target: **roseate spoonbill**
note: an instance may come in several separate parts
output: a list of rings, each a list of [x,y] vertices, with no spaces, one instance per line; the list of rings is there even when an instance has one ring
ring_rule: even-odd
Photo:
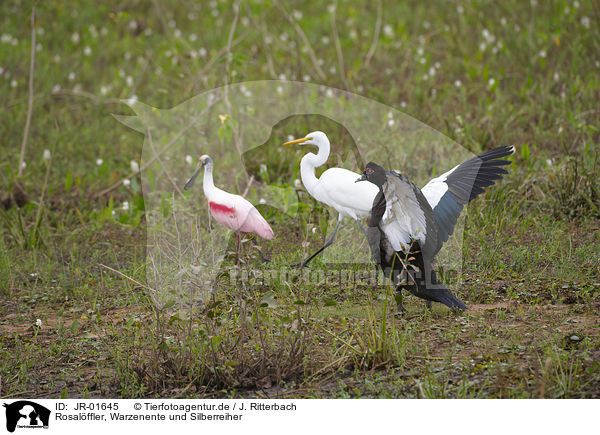
[[[508,172],[502,167],[511,163],[501,158],[514,153],[514,147],[504,146],[483,153],[457,166],[440,176],[433,179],[420,189],[404,176],[394,171],[388,171],[371,161],[356,182],[367,180],[378,187],[379,191],[372,205],[367,233],[373,259],[388,278],[393,274],[392,282],[396,285],[398,312],[403,312],[401,293],[403,288],[416,296],[426,300],[429,308],[432,301],[443,303],[451,308],[467,309],[466,305],[455,296],[438,280],[432,267],[433,259],[452,233],[463,206],[484,192],[484,188],[493,184]],[[406,278],[407,284],[401,283],[401,274]]]
[[[315,174],[315,169],[326,162],[330,153],[330,143],[325,133],[319,131],[315,131],[302,138],[287,142],[282,145],[315,145],[318,149],[318,154],[308,153],[302,158],[300,166],[302,181],[309,194],[317,200],[334,208],[338,213],[338,221],[331,237],[321,248],[297,265],[303,267],[326,248],[332,244],[343,217],[348,217],[355,220],[366,236],[366,232],[359,220],[368,216],[372,207],[373,201],[378,193],[379,189],[371,183],[354,184],[360,174],[341,168],[331,168],[327,170],[318,179]]]
[[[213,217],[221,224],[231,229],[236,233],[237,241],[237,251],[240,252],[241,233],[253,233],[265,239],[269,240],[274,237],[273,231],[268,223],[253,205],[247,200],[241,196],[226,192],[216,187],[213,181],[213,161],[208,155],[204,155],[199,158],[198,168],[184,186],[184,190],[189,190],[192,186],[200,170],[204,167],[203,186],[204,193],[207,199],[210,212]],[[266,262],[260,250],[259,251],[262,260]]]

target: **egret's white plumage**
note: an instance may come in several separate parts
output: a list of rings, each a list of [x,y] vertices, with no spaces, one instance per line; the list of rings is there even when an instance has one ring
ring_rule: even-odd
[[[341,221],[345,216],[357,221],[360,227],[364,230],[359,220],[368,216],[379,189],[371,183],[354,183],[360,174],[341,168],[330,168],[323,173],[320,178],[316,177],[315,170],[326,162],[330,153],[330,143],[325,133],[317,131],[308,134],[305,138],[293,140],[285,143],[284,145],[298,144],[303,145],[314,145],[319,149],[317,154],[310,152],[303,157],[300,164],[302,181],[309,194],[319,201],[334,208],[338,213],[338,223],[330,240],[319,250],[304,261],[302,265],[306,264],[326,247],[332,244]]]
[[[305,142],[298,142],[304,145],[314,145],[318,147],[318,154],[308,153],[301,159],[301,179],[309,194],[319,201],[335,208],[342,217],[349,217],[355,220],[362,219],[368,216],[374,199],[378,192],[377,187],[371,183],[364,183],[358,184],[354,182],[360,174],[341,168],[331,168],[327,170],[318,179],[315,174],[315,169],[326,162],[330,153],[330,143],[325,133],[318,131],[307,134]]]

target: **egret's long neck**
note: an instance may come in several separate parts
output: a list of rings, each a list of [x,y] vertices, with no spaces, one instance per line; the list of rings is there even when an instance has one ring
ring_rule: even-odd
[[[328,159],[330,152],[330,143],[326,141],[323,143],[319,144],[319,150],[317,154],[311,153],[306,154],[302,159],[300,165],[302,182],[310,194],[312,190],[319,182],[315,174],[315,168],[316,168],[324,164]]]
[[[210,200],[212,195],[216,189],[213,180],[212,165],[204,167],[203,183],[203,187],[204,193],[207,199]]]

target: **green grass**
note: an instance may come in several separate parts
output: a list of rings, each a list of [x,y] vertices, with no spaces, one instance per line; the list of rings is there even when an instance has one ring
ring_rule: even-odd
[[[31,1],[0,4],[0,218],[0,397],[558,397],[598,397],[600,374],[598,311],[600,304],[600,209],[598,108],[600,59],[599,12],[595,2],[511,3],[385,2],[377,44],[368,62],[378,15],[376,2],[338,2],[334,32],[329,4],[245,1],[240,8],[229,57],[226,48],[235,13],[227,2],[193,4],[138,2],[43,2],[36,5],[36,39],[33,111],[22,177],[16,176],[26,116],[31,36]],[[244,165],[256,180],[276,184],[284,210],[261,207],[279,238],[260,246],[271,258],[270,266],[259,265],[254,254],[243,267],[253,271],[286,271],[288,277],[263,284],[257,276],[234,287],[230,281],[231,261],[226,259],[212,295],[175,305],[171,302],[187,285],[153,287],[147,276],[153,233],[145,233],[153,211],[167,218],[175,211],[197,217],[199,227],[206,228],[206,211],[199,186],[180,203],[142,194],[142,187],[166,186],[158,164],[105,194],[100,193],[132,172],[132,163],[148,160],[144,136],[116,121],[112,114],[134,114],[121,100],[135,95],[140,102],[163,109],[174,107],[203,92],[226,84],[283,77],[347,90],[406,113],[474,152],[512,143],[518,148],[507,177],[466,209],[461,286],[452,287],[471,309],[459,315],[437,306],[429,313],[420,300],[405,298],[408,315],[394,318],[383,286],[328,283],[329,265],[318,259],[310,270],[323,274],[323,281],[306,280],[288,266],[316,248],[332,230],[333,214],[294,185],[302,150],[278,150],[286,137],[321,128],[337,139],[331,161],[358,171],[358,156],[345,153],[353,140],[339,124],[315,115],[281,120],[262,149],[245,142]],[[376,125],[387,120],[387,108],[372,103],[368,118],[347,106],[349,118],[363,122],[374,142],[391,149],[386,166],[398,166],[421,182],[445,169],[441,145],[412,159],[403,157],[414,136],[396,137]],[[212,152],[229,146],[236,128],[253,138],[260,134],[234,112],[206,136],[186,135],[177,149],[196,158],[200,144]],[[240,156],[230,152],[219,163],[221,184],[241,194],[248,177],[235,169]],[[347,221],[328,258],[349,258],[367,247],[352,244],[358,229]],[[180,156],[179,177],[184,180],[195,169]],[[165,144],[163,132],[174,133],[176,125],[156,130],[155,143]],[[310,42],[309,50],[289,19],[296,21]],[[262,192],[254,185],[247,194],[256,203]],[[365,155],[383,162],[381,155],[370,149]],[[327,107],[328,101],[316,96],[313,104]],[[276,101],[277,95],[263,95],[264,101]]]

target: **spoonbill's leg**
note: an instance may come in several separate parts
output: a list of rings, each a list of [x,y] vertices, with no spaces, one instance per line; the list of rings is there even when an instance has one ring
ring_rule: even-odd
[[[328,247],[333,244],[334,239],[341,222],[344,217],[340,214],[338,217],[338,221],[333,233],[331,237],[323,246],[310,256],[300,263],[296,263],[291,265],[291,267],[303,267],[307,265],[310,261]]]
[[[235,231],[237,247],[236,248],[236,252],[235,263],[233,264],[237,265],[239,262],[240,253],[241,247],[241,235],[239,231]]]

